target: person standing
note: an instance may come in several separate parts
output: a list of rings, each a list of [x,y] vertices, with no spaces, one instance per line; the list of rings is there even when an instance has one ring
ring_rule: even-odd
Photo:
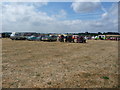
[[[69,41],[68,40],[68,36],[65,36],[65,42]]]
[[[64,35],[61,35],[61,42],[64,42]]]

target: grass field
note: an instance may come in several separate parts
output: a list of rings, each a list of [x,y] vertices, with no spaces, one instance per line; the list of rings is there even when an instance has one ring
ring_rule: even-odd
[[[117,76],[118,70],[118,42],[116,41],[112,41],[92,40],[88,40],[86,44],[80,43],[72,43],[52,42],[28,41],[13,41],[9,39],[2,39],[2,69],[3,73],[2,82],[3,88],[59,88],[57,87],[64,88],[110,88],[117,87],[118,85],[118,74]]]

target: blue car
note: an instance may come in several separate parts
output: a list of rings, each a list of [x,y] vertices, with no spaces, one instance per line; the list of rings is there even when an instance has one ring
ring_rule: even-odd
[[[26,40],[33,41],[41,41],[42,36],[41,38],[41,36],[35,37],[37,36],[31,36],[26,38],[28,39]]]

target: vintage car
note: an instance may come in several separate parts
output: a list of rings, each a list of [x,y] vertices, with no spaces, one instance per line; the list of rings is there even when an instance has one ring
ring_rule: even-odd
[[[57,41],[57,36],[45,36],[40,39],[43,41]]]
[[[26,38],[26,36],[24,36],[24,33],[14,32],[10,35],[10,39],[15,40],[25,40]]]
[[[41,41],[41,38],[43,37],[39,36],[33,36],[35,35],[27,37],[27,40],[32,41]]]

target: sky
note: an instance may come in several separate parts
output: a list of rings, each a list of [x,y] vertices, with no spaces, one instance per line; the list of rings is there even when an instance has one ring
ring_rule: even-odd
[[[89,32],[118,32],[118,3],[116,2],[3,2],[1,3],[0,4],[0,10],[2,10],[0,13],[0,17],[2,21],[1,23],[0,21],[0,26],[2,26],[2,32],[31,32],[50,33],[70,33]]]

